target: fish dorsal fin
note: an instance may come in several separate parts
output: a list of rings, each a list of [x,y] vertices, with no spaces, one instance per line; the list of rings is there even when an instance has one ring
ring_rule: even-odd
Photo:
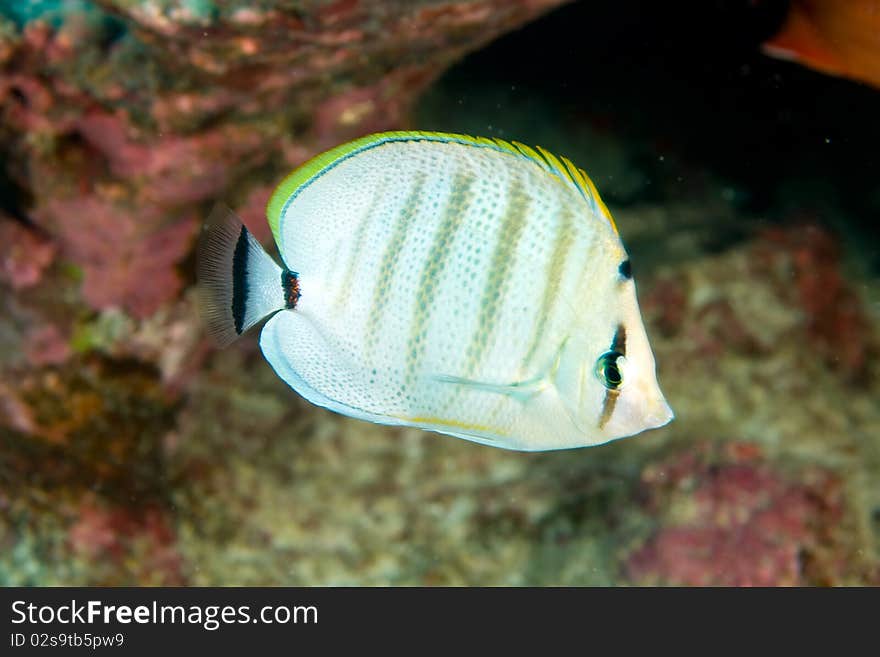
[[[534,149],[519,142],[506,142],[496,138],[495,143],[507,150],[514,151],[535,163],[564,182],[574,187],[596,212],[605,218],[616,234],[618,232],[616,225],[609,211],[600,196],[594,184],[585,171],[573,164],[568,158],[556,156],[549,151],[539,146]]]
[[[568,158],[556,156],[549,151],[539,146],[534,148],[517,141],[507,141],[497,138],[472,137],[467,135],[447,134],[448,141],[459,141],[506,151],[514,155],[527,159],[558,178],[563,182],[573,187],[596,212],[607,220],[616,234],[617,228],[609,210],[602,200],[594,184],[585,171],[573,164]],[[426,135],[441,135],[444,133],[412,133]]]
[[[275,239],[279,239],[281,217],[286,207],[299,192],[321,175],[342,161],[365,150],[393,142],[422,141],[431,141],[460,144],[493,149],[523,158],[537,165],[577,191],[599,216],[604,218],[617,234],[617,226],[589,176],[565,157],[559,157],[540,147],[535,149],[516,141],[510,142],[497,138],[475,137],[461,134],[419,131],[396,131],[369,135],[338,146],[315,157],[298,167],[277,186],[267,205],[267,216]]]

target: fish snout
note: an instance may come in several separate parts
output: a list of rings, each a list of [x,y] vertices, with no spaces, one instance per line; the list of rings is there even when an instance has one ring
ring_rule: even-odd
[[[659,428],[669,423],[676,415],[666,400],[662,396],[651,401],[647,406],[644,421],[647,429]]]

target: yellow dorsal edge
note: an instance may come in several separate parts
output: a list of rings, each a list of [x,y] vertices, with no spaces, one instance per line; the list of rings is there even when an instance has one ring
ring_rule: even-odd
[[[372,134],[343,144],[318,155],[300,166],[281,181],[274,191],[267,205],[267,218],[276,241],[280,241],[280,221],[285,205],[291,201],[300,190],[337,163],[362,151],[387,143],[402,141],[430,141],[459,143],[506,152],[533,162],[565,183],[572,186],[605,218],[616,234],[617,228],[611,215],[601,198],[595,186],[586,173],[566,158],[559,158],[539,146],[536,150],[524,144],[496,139],[449,133],[413,131],[397,131]]]

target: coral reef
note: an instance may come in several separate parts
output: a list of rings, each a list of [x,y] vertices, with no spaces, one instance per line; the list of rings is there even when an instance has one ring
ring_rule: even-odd
[[[137,362],[87,356],[60,370],[50,366],[32,369],[11,384],[0,384],[0,440],[0,507],[4,508],[0,530],[0,543],[12,561],[0,565],[0,576],[8,584],[77,582],[99,584],[119,582],[172,583],[180,581],[173,550],[174,536],[162,443],[173,422],[174,403],[151,368]],[[27,541],[35,541],[35,555],[44,568],[34,575],[32,567],[17,562]],[[120,581],[120,573],[130,573]]]
[[[790,294],[797,296],[793,299],[802,309],[805,316],[807,333],[813,344],[828,364],[855,380],[863,379],[868,373],[870,351],[877,346],[871,342],[869,322],[857,293],[846,281],[840,266],[840,250],[837,241],[826,231],[814,224],[809,224],[798,230],[770,229],[765,234],[765,242],[760,249],[761,267],[766,269],[768,275],[774,270],[791,281]]]
[[[663,388],[678,417],[666,428],[589,450],[526,454],[493,449],[437,435],[355,421],[309,405],[277,378],[263,358],[252,333],[220,353],[207,345],[195,314],[192,245],[200,218],[217,196],[225,196],[261,240],[270,240],[262,209],[278,177],[318,150],[364,132],[407,124],[416,97],[457,57],[562,2],[555,0],[476,0],[245,2],[149,0],[0,3],[0,146],[6,171],[0,177],[0,574],[0,584],[531,585],[689,584],[712,585],[880,584],[880,363],[878,280],[853,263],[846,242],[827,215],[848,212],[832,197],[819,213],[808,214],[794,199],[784,211],[764,206],[667,143],[635,145],[612,109],[580,110],[568,119],[550,98],[500,87],[476,92],[440,85],[420,111],[418,127],[494,134],[541,143],[584,163],[606,195],[632,257],[639,296]]]
[[[182,284],[177,268],[189,251],[203,205],[233,186],[244,200],[252,186],[268,185],[310,155],[348,137],[399,126],[416,96],[446,67],[466,52],[555,6],[563,0],[381,2],[304,2],[291,9],[280,4],[99,1],[94,3],[31,3],[30,10],[6,10],[13,22],[0,22],[0,131],[15,164],[7,174],[34,198],[30,217],[49,234],[65,258],[83,268],[83,299],[94,309],[121,307],[137,318],[146,317],[177,296]]]
[[[790,253],[777,247],[781,235],[770,232],[711,256],[664,266],[642,279],[644,310],[666,392],[678,415],[674,423],[661,430],[596,449],[544,454],[509,453],[431,434],[362,423],[318,409],[295,396],[263,361],[253,336],[207,360],[180,358],[199,349],[186,318],[189,296],[173,311],[137,325],[122,313],[106,311],[78,328],[72,342],[78,351],[62,366],[42,365],[0,391],[0,413],[6,424],[0,486],[5,511],[0,522],[0,576],[7,583],[376,584],[772,584],[879,584],[875,511],[880,494],[872,479],[880,462],[877,359],[868,359],[867,373],[858,381],[820,356],[805,362],[803,354],[816,352],[811,316],[787,265]],[[877,321],[864,314],[869,332],[861,334],[868,354],[877,341]],[[798,245],[806,230],[794,227],[781,234]],[[768,275],[767,249],[782,263]],[[161,372],[136,364],[153,360],[164,364]],[[844,281],[841,294],[858,294]]]
[[[871,571],[847,543],[852,530],[845,522],[840,480],[829,473],[815,468],[786,477],[763,460],[761,449],[754,444],[727,442],[720,454],[712,454],[712,445],[698,444],[668,461],[649,465],[642,473],[646,508],[664,519],[656,534],[626,561],[627,575],[638,582],[690,585],[763,586],[832,584],[872,577]]]
[[[35,232],[13,222],[11,218],[0,216],[0,244],[6,245],[0,261],[0,279],[14,290],[21,290],[34,285],[39,282],[44,270],[51,264],[55,255],[55,248],[53,243],[40,236]]]
[[[156,359],[163,351],[154,340],[176,335],[184,353],[193,337],[180,329],[184,308],[136,332],[123,315],[102,314],[74,340],[94,345],[88,356],[73,356],[79,375],[47,365],[0,393],[6,413],[17,412],[3,468],[7,510],[0,573],[9,582],[252,584],[603,584],[831,585],[879,583],[875,518],[880,495],[871,478],[880,462],[876,361],[869,359],[868,372],[860,382],[818,357],[804,364],[803,354],[815,349],[811,317],[787,266],[789,252],[776,247],[782,234],[796,243],[808,231],[796,226],[781,233],[762,234],[717,254],[663,267],[645,281],[642,297],[663,384],[679,417],[667,428],[597,449],[544,454],[503,452],[431,434],[363,423],[317,409],[295,396],[262,360],[253,336],[197,365],[171,359],[161,380],[184,382],[170,388],[146,368],[119,368],[124,358]],[[866,350],[877,341],[876,322],[867,318]],[[782,261],[773,276],[767,273],[766,250]],[[10,473],[40,471],[27,485]],[[40,535],[64,537],[49,550]]]

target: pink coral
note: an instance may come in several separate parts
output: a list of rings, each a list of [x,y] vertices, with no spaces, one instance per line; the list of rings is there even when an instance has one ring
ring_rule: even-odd
[[[637,582],[689,585],[761,586],[796,585],[810,583],[833,583],[842,577],[846,560],[841,546],[832,536],[843,515],[839,483],[827,473],[811,471],[803,475],[801,481],[790,480],[760,460],[760,451],[755,445],[730,444],[718,464],[708,450],[684,454],[667,463],[649,467],[643,475],[647,505],[655,512],[662,508],[677,510],[686,521],[663,524],[649,540],[629,557],[625,566],[628,576]]]
[[[243,222],[251,233],[263,244],[269,244],[272,240],[272,235],[266,217],[266,207],[274,189],[275,185],[266,185],[253,188],[241,206],[236,209]]]
[[[834,237],[826,230],[812,223],[789,229],[770,229],[763,234],[764,243],[756,248],[759,259],[765,266],[786,269],[786,288],[806,316],[808,336],[828,363],[854,380],[866,375],[872,344],[872,331],[860,299],[843,274],[840,261],[840,248]]]
[[[136,185],[140,202],[164,205],[173,205],[198,202],[212,197],[222,191],[230,181],[230,171],[246,162],[254,166],[264,161],[270,149],[258,132],[233,125],[227,125],[215,130],[188,137],[167,137],[152,140],[149,144],[141,143],[127,135],[125,120],[117,116],[100,113],[90,113],[77,122],[77,132],[105,158],[113,174]]]
[[[52,199],[45,212],[55,218],[60,231],[59,238],[67,255],[82,265],[84,273],[83,295],[87,303],[95,308],[121,306],[137,317],[149,316],[166,300],[176,297],[183,283],[173,267],[189,252],[197,227],[196,217],[191,214],[178,217],[173,223],[159,228],[165,215],[156,207],[130,208],[96,196],[87,196],[71,199]]]
[[[55,247],[51,242],[32,231],[4,217],[0,217],[0,278],[17,290],[33,286],[39,282],[45,269],[51,264],[55,255]]]
[[[179,585],[185,583],[182,558],[176,548],[176,537],[164,513],[155,507],[137,511],[121,507],[105,507],[88,496],[79,507],[77,517],[68,530],[68,542],[74,555],[94,563],[107,560],[120,566],[134,567],[135,572],[130,573],[136,582],[154,583],[164,585]]]
[[[62,363],[70,357],[71,353],[69,341],[54,324],[44,324],[33,327],[27,334],[25,340],[25,355],[29,363],[37,366],[48,365],[54,365]]]
[[[651,324],[657,327],[665,336],[674,336],[681,328],[685,319],[688,302],[688,293],[685,281],[667,277],[656,280],[645,296],[642,304],[644,316],[649,319]]]
[[[137,4],[103,0],[98,3],[126,26],[125,40],[101,32],[103,23],[70,13],[57,29],[37,20],[0,47],[0,123],[22,138],[12,141],[17,161],[10,172],[35,199],[35,217],[67,257],[84,269],[83,298],[94,309],[119,306],[142,318],[177,296],[182,284],[175,269],[192,247],[193,223],[209,202],[233,186],[247,194],[247,180],[260,186],[287,173],[288,167],[344,139],[399,125],[418,93],[457,57],[565,0],[433,0],[416,4],[395,0],[374,5],[350,0],[308,0],[295,10],[254,8],[219,14],[206,25],[184,12],[142,12]],[[274,175],[253,175],[263,166],[275,166]],[[84,66],[84,62],[102,62],[100,66]]]

